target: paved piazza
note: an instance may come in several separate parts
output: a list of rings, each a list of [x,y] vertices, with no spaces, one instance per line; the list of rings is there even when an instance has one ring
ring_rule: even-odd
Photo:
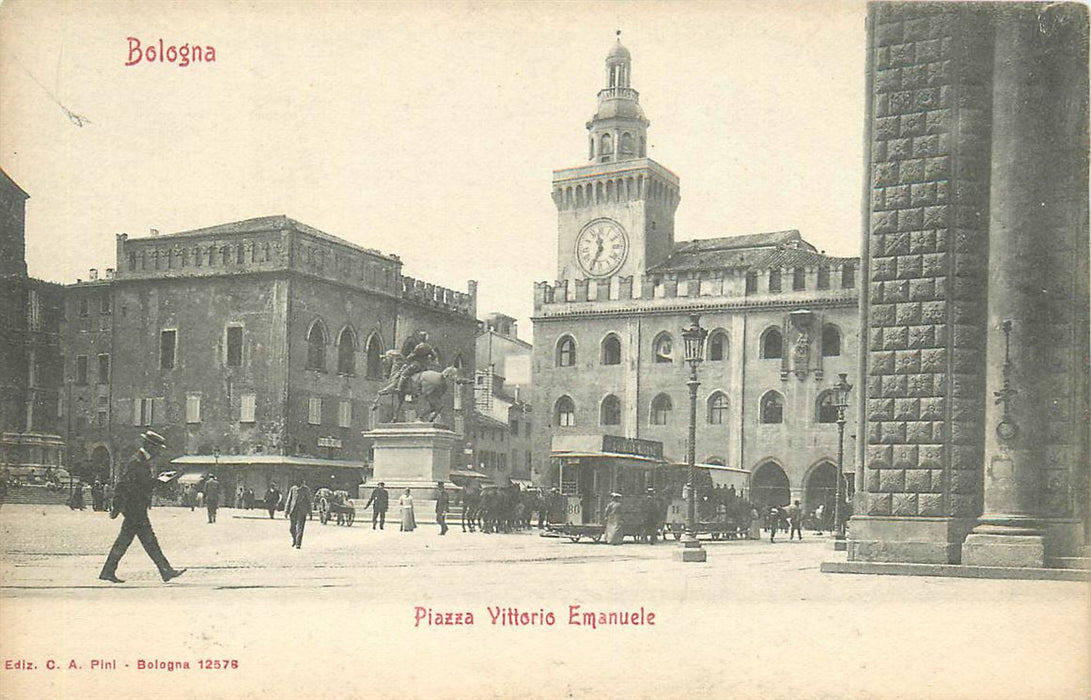
[[[100,583],[96,576],[119,525],[102,514],[55,507],[7,505],[0,508],[0,632],[0,698],[271,698],[306,692],[308,697],[369,698],[661,698],[684,697],[877,699],[881,698],[1087,698],[1091,689],[1088,586],[1080,583],[821,574],[819,563],[837,557],[826,538],[810,537],[802,543],[709,542],[707,565],[673,562],[674,543],[612,547],[541,538],[534,534],[466,535],[455,529],[441,539],[435,525],[424,524],[414,533],[398,533],[396,523],[378,533],[359,520],[351,529],[310,522],[301,551],[291,549],[287,521],[224,508],[216,525],[206,525],[203,511],[155,508],[150,516],[172,565],[190,569],[182,578],[164,585],[138,542],[131,547],[119,569],[124,585]],[[638,624],[569,625],[571,605],[583,612],[638,612]],[[554,621],[523,626],[493,624],[490,609],[511,608]],[[434,613],[473,613],[473,625],[427,626],[427,611]]]

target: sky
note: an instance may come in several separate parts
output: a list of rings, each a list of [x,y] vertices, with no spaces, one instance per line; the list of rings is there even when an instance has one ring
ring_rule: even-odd
[[[114,233],[144,236],[153,228],[168,233],[280,213],[347,240],[402,257],[404,274],[463,291],[469,279],[479,280],[479,316],[495,310],[519,318],[520,336],[530,341],[534,283],[556,278],[556,212],[550,196],[552,171],[586,163],[586,124],[605,81],[604,59],[618,31],[633,57],[632,82],[649,119],[649,156],[681,177],[677,241],[793,228],[830,255],[859,255],[864,115],[865,5],[861,2],[500,3],[496,2],[357,3],[337,2],[80,2],[5,0],[0,6],[0,165],[31,197],[27,204],[27,262],[31,276],[66,283],[114,265]],[[142,61],[130,66],[130,36],[147,44],[213,46],[217,60],[189,65]]]

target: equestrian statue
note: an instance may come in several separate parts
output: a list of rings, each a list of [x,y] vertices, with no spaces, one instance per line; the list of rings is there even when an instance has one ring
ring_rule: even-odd
[[[408,399],[417,406],[417,417],[419,421],[434,422],[440,417],[443,407],[443,398],[448,388],[456,383],[459,373],[457,367],[448,367],[440,371],[435,368],[438,357],[425,331],[417,331],[409,336],[402,347],[402,351],[390,350],[384,353],[384,363],[388,368],[388,384],[378,391],[371,409],[378,410],[382,396],[392,396],[391,422],[398,422],[403,405]]]

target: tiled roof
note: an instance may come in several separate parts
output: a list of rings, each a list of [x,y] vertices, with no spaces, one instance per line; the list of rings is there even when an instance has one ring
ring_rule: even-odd
[[[705,270],[746,269],[757,269],[776,267],[818,266],[853,259],[833,257],[817,252],[814,246],[804,240],[797,230],[782,231],[687,241],[676,244],[673,254],[666,260],[650,269],[651,273],[672,273]]]

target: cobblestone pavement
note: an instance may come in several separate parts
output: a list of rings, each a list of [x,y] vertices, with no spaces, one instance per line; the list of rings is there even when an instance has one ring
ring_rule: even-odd
[[[69,511],[61,506],[0,506],[0,655],[6,665],[27,660],[35,669],[0,668],[0,698],[48,697],[271,698],[297,694],[346,698],[676,698],[961,698],[1091,698],[1091,608],[1085,583],[821,574],[820,561],[841,558],[823,537],[808,536],[803,542],[707,542],[708,564],[677,564],[672,543],[613,547],[537,537],[535,533],[502,535],[462,534],[457,525],[443,538],[433,524],[400,534],[395,521],[379,533],[360,520],[351,528],[309,522],[302,550],[291,549],[287,521],[225,508],[212,526],[201,511],[157,507],[150,516],[172,565],[189,569],[183,577],[164,585],[139,544],[134,542],[119,568],[123,586],[99,582],[96,576],[120,524],[101,513]],[[644,610],[643,625],[571,625],[570,605],[582,612]],[[554,624],[502,625],[490,621],[498,608],[553,615]],[[472,613],[473,625],[427,625],[429,611]],[[189,668],[139,669],[141,660],[190,664]],[[238,668],[202,670],[201,660],[236,660]],[[93,660],[116,663],[116,669],[91,668]]]

